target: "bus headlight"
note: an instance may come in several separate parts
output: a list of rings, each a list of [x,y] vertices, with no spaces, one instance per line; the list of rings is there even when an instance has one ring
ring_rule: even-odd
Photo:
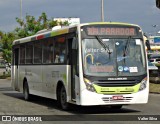
[[[84,81],[86,85],[87,90],[91,91],[92,92],[96,92],[96,91],[93,85],[90,80],[89,80],[85,78],[84,77]]]
[[[139,90],[140,91],[146,88],[147,82],[147,78],[144,78],[141,82]]]

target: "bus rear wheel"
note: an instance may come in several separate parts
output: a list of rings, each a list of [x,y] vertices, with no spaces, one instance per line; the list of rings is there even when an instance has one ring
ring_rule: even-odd
[[[25,81],[24,83],[23,90],[24,98],[27,102],[30,98],[29,89],[27,81]]]
[[[61,109],[66,110],[70,109],[69,108],[69,103],[67,103],[67,96],[66,91],[63,85],[59,90],[58,95],[58,105]]]

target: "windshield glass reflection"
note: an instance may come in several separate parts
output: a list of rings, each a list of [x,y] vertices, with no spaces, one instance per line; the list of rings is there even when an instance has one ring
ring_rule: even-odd
[[[99,40],[98,39],[94,38],[96,39],[85,39],[82,41],[83,49],[83,58],[84,72],[86,75],[97,76],[130,76],[144,74],[145,72],[145,57],[144,55],[142,41],[139,39],[125,38],[127,39],[101,39],[107,48],[106,50]]]

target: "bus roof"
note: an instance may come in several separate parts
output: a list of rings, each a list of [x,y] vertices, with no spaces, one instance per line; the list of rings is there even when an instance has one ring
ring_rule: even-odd
[[[138,25],[129,23],[117,22],[93,22],[89,23],[80,24],[81,26],[90,25],[96,25],[101,24],[101,25],[105,24],[114,25],[118,25],[131,26],[136,26],[140,27]]]
[[[28,42],[41,39],[50,37],[57,36],[63,34],[69,33],[73,31],[72,29],[77,28],[79,26],[94,25],[101,25],[105,24],[112,25],[118,25],[129,26],[133,26],[140,27],[137,25],[128,23],[116,22],[90,22],[92,23],[87,23],[77,24],[73,26],[69,26],[63,27],[59,29],[55,30],[46,30],[46,32],[40,33],[35,34],[35,35],[19,39],[18,39],[14,41],[13,40],[13,45],[15,45]]]

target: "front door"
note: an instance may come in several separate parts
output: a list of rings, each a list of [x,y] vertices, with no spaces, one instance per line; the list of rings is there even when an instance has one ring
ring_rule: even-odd
[[[75,95],[76,97],[75,92],[75,86],[76,80],[75,82],[75,77],[77,74],[77,60],[78,56],[77,52],[78,54],[77,50],[78,52],[77,45],[76,46],[77,42],[75,39],[76,38],[70,38],[72,39],[68,39],[68,43],[69,53],[69,65],[71,65],[71,95],[72,99],[75,99]]]

